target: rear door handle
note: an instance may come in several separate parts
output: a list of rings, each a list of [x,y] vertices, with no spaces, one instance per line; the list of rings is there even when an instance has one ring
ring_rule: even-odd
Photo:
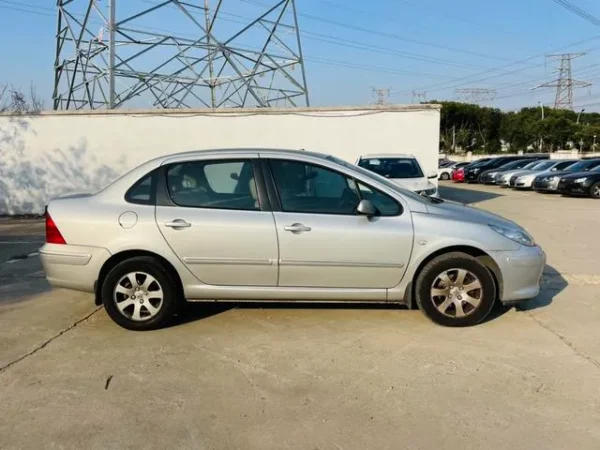
[[[294,224],[287,226],[284,227],[284,230],[287,231],[297,234],[298,233],[307,232],[311,231],[311,227],[306,226],[300,223],[294,223]]]
[[[181,228],[188,228],[192,226],[192,224],[182,219],[175,219],[175,220],[168,222],[166,222],[164,226],[176,229]]]

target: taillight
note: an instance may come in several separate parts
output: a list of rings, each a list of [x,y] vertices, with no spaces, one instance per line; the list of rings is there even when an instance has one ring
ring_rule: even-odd
[[[46,232],[46,243],[53,244],[64,244],[65,246],[66,242],[50,215],[46,210],[45,218]]]

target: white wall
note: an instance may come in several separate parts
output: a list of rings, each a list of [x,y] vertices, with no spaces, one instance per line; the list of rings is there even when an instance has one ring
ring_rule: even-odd
[[[241,147],[299,148],[330,153],[353,163],[361,153],[384,152],[412,152],[419,156],[425,171],[437,169],[440,113],[436,105],[415,105],[359,108],[267,110],[231,110],[109,111],[45,113],[31,116],[0,115],[0,215],[13,214],[40,213],[49,199],[68,192],[95,191],[105,186],[123,173],[156,156],[190,150]]]

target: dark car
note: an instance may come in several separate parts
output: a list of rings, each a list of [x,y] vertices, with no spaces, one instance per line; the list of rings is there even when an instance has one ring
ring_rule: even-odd
[[[598,165],[590,170],[583,172],[578,172],[567,175],[561,177],[558,186],[558,191],[564,195],[569,195],[588,196],[596,199],[600,199],[600,161],[598,161]]]
[[[536,159],[519,159],[521,160],[512,161],[504,164],[494,169],[489,169],[481,173],[479,177],[480,182],[484,184],[495,184],[496,180],[496,176],[500,174],[503,171],[507,170],[520,169],[531,162],[536,161]]]
[[[532,188],[539,192],[558,192],[558,185],[561,178],[575,173],[587,172],[599,166],[600,166],[600,159],[588,159],[586,160],[582,160],[573,164],[568,166],[565,170],[555,172],[551,174],[541,174],[535,178]]]
[[[505,164],[522,159],[548,159],[549,155],[527,155],[529,156],[520,155],[518,156],[512,156],[492,158],[484,163],[476,166],[467,166],[465,169],[465,181],[469,183],[475,183],[480,182],[479,179],[480,175],[484,172],[491,169],[495,169]]]

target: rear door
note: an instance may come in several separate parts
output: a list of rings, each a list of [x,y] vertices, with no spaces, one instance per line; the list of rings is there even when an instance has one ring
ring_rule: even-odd
[[[386,194],[364,184],[359,183],[344,174],[320,165],[307,162],[272,158],[267,162],[272,174],[268,174],[279,203],[273,206],[280,251],[279,286],[325,288],[390,288],[396,286],[401,280],[411,255],[413,239],[412,219],[409,211],[405,211],[400,203]],[[378,217],[369,218],[356,214],[356,208],[361,198],[369,199],[382,212]]]
[[[262,178],[256,158],[231,156],[226,158],[176,162],[164,167],[159,187],[168,198],[157,205],[156,214],[157,224],[167,242],[180,259],[199,280],[209,285],[277,286],[277,274],[278,245],[273,215],[261,194]]]

